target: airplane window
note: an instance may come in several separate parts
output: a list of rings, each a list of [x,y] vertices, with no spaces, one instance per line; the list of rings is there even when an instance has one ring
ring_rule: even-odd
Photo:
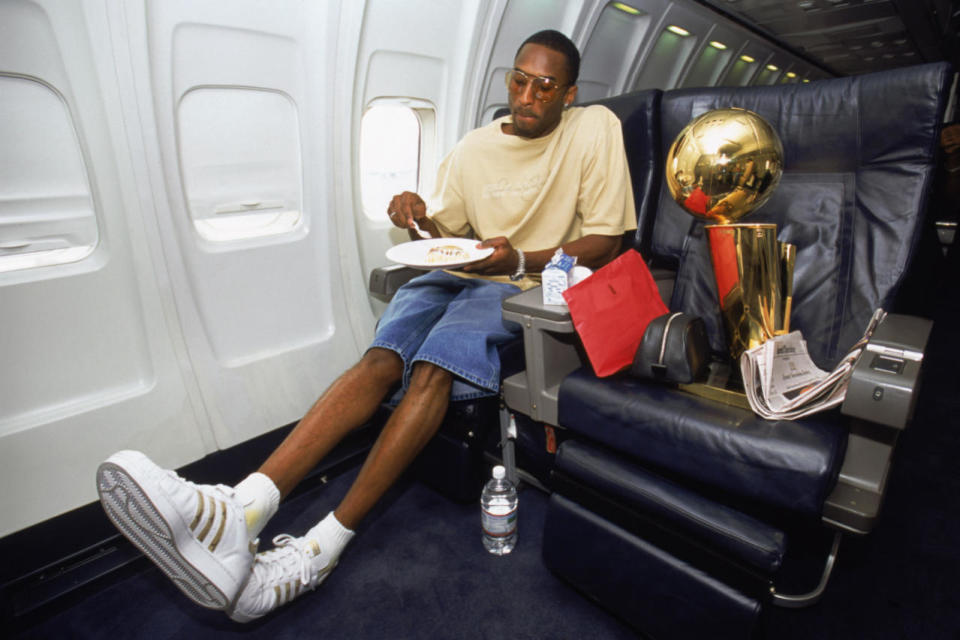
[[[727,72],[725,77],[720,84],[727,86],[743,86],[748,85],[756,70],[757,63],[755,58],[747,54],[743,54],[731,65]]]
[[[780,77],[782,72],[775,64],[767,64],[756,77],[752,84],[757,85],[770,85],[775,84]]]
[[[684,79],[682,87],[699,87],[714,86],[733,53],[724,44],[718,41],[713,41],[704,47]]]
[[[579,87],[577,101],[585,102],[603,98],[622,90],[626,80],[623,62],[624,52],[633,52],[639,50],[645,38],[652,21],[650,16],[638,9],[623,3],[613,2],[604,8],[582,51]]]
[[[93,252],[100,239],[92,194],[78,136],[67,106],[58,92],[40,81],[17,76],[0,74],[0,147],[3,151],[0,163],[0,273],[29,268],[79,261]]]
[[[421,154],[421,120],[417,109],[401,104],[387,102],[371,106],[362,116],[359,161],[362,202],[364,213],[372,220],[385,221],[387,207],[392,196],[407,190],[417,192]]]
[[[633,90],[654,88],[669,89],[676,87],[681,72],[697,43],[698,38],[688,30],[677,25],[669,25],[660,34],[648,59],[634,85]]]
[[[197,233],[207,241],[224,242],[281,234],[295,229],[301,219],[301,157],[299,124],[295,103],[286,95],[275,91],[237,87],[203,87],[189,91],[180,102],[178,113],[180,161],[185,193],[192,222]]]

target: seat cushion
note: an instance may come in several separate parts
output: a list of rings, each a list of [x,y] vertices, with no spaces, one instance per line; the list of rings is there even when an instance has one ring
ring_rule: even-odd
[[[766,421],[748,411],[716,402],[668,387],[624,376],[599,380],[589,369],[581,368],[568,376],[560,386],[558,414],[560,426],[606,445],[621,453],[670,476],[696,482],[713,491],[737,500],[742,499],[812,517],[819,517],[824,500],[833,486],[846,448],[847,430],[838,411],[823,412],[799,421]]]
[[[786,535],[770,525],[703,496],[647,471],[604,448],[580,440],[569,440],[561,446],[557,454],[556,468],[581,483],[619,501],[639,513],[665,525],[675,532],[722,551],[724,556],[748,564],[769,576],[776,572],[781,565],[786,549]]]

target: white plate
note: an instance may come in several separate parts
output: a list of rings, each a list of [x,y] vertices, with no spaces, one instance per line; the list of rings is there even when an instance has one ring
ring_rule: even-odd
[[[394,246],[386,251],[386,257],[391,261],[413,267],[424,269],[451,269],[482,260],[493,253],[493,248],[475,248],[480,241],[475,239],[455,238],[433,238],[408,242]],[[427,257],[430,250],[439,246],[454,246],[467,253],[467,259],[451,258],[445,262],[428,262]]]

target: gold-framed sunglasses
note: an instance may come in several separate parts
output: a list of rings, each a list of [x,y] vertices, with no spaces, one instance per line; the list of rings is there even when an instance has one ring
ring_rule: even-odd
[[[512,69],[506,72],[505,78],[507,88],[511,91],[522,92],[529,83],[533,83],[534,95],[536,99],[542,102],[548,102],[553,101],[565,86],[552,77],[529,75],[518,69]]]

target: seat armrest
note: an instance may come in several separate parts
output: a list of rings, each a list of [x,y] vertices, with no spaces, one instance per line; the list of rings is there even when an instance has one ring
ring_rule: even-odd
[[[925,348],[932,326],[932,321],[922,318],[898,314],[887,314],[883,321],[879,324],[853,368],[845,398],[841,410],[843,414],[903,430],[913,414],[918,390],[919,376]]]
[[[919,373],[932,322],[926,319],[898,314],[889,314],[878,326],[853,369],[841,412],[855,419],[851,422],[846,452],[836,485],[824,505],[823,522],[849,532],[864,534],[872,530],[878,518],[885,493],[892,458],[900,430],[904,428],[912,415],[918,391]]]
[[[542,304],[542,287],[536,287],[505,299],[502,304],[503,319],[514,322],[522,326],[526,369],[505,379],[503,383],[504,401],[511,409],[527,415],[533,419],[553,425],[557,425],[557,395],[560,384],[567,375],[584,364],[578,348],[579,344],[568,309],[564,306]]]
[[[426,271],[403,265],[395,264],[373,269],[370,274],[369,285],[369,292],[379,299],[389,301],[400,287],[415,276],[422,275]]]

